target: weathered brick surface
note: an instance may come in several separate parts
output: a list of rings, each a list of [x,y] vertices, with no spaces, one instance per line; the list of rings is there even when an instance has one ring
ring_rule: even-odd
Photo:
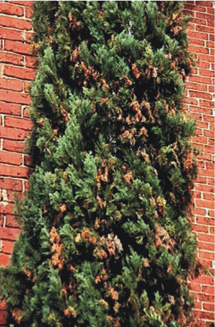
[[[193,139],[193,144],[201,150],[201,152],[198,157],[198,178],[196,181],[193,193],[194,211],[193,231],[197,234],[198,256],[201,262],[209,267],[212,273],[214,272],[215,264],[215,247],[214,224],[215,220],[214,209],[214,173],[215,169],[214,164],[214,107],[215,103],[214,74],[214,40],[214,22],[214,1],[188,1],[185,6],[185,12],[193,17],[189,27],[189,49],[194,53],[196,65],[191,77],[186,80],[186,94],[187,98],[186,105],[191,117],[196,118],[196,135]],[[203,274],[191,282],[190,288],[195,300],[195,307],[194,311],[195,315],[199,320],[202,327],[208,327],[215,322],[214,297],[214,279],[209,276]]]
[[[29,41],[32,34],[31,27],[31,1],[12,0],[0,2],[0,241],[0,264],[8,265],[14,242],[20,233],[20,229],[17,225],[13,208],[14,198],[13,194],[15,190],[20,198],[28,184],[29,164],[29,157],[24,154],[24,140],[32,127],[28,112],[30,100],[28,93],[29,85],[35,74],[34,69],[35,59],[31,54],[32,49]],[[193,232],[197,234],[198,254],[200,261],[214,272],[215,265],[214,228],[215,215],[214,204],[214,103],[215,98],[214,81],[214,1],[186,1],[184,13],[191,15],[192,19],[189,25],[189,49],[194,53],[196,65],[191,76],[186,81],[186,92],[185,107],[189,112],[190,116],[196,119],[196,136],[192,139],[194,146],[199,148],[201,152],[198,156],[198,163],[199,173],[193,193],[194,210],[193,208]],[[190,283],[190,290],[195,300],[195,307],[194,312],[199,322],[199,327],[208,327],[215,322],[214,309],[214,279],[209,276],[203,274]],[[5,324],[4,302],[0,306],[0,326]]]
[[[14,191],[16,191],[19,199],[24,192],[29,174],[29,162],[28,158],[24,153],[24,140],[29,133],[32,126],[27,113],[27,108],[31,101],[28,92],[29,82],[34,78],[35,74],[34,67],[35,59],[31,54],[32,49],[29,43],[30,35],[32,35],[30,14],[31,16],[31,1],[0,1],[0,265],[8,265],[13,248],[14,242],[20,233],[20,229],[16,222],[16,217],[13,211],[14,199]],[[0,326],[5,324],[6,318],[6,314],[4,310],[5,305],[3,302],[0,306]]]

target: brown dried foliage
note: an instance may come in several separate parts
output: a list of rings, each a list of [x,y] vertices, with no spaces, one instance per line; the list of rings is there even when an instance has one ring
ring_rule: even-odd
[[[157,225],[155,236],[155,243],[156,247],[160,247],[161,246],[167,250],[168,251],[173,252],[173,249],[175,245],[175,242],[170,236],[166,229],[160,225]]]
[[[128,184],[131,184],[133,181],[133,175],[131,171],[128,171],[123,177],[125,182]]]
[[[14,308],[12,311],[12,316],[17,323],[18,324],[20,324],[23,317],[23,312],[22,310],[18,308]]]
[[[133,65],[132,63],[132,71],[135,78],[138,79],[140,78],[141,74],[135,62]]]
[[[62,270],[64,265],[64,258],[62,254],[62,249],[63,251],[64,246],[61,242],[61,240],[60,236],[57,232],[56,228],[54,227],[52,227],[50,234],[50,242],[52,243],[51,250],[53,254],[51,259],[51,263],[53,267],[58,266],[59,270]]]

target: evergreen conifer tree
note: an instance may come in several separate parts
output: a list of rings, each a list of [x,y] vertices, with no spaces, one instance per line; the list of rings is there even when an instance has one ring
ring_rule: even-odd
[[[37,327],[174,327],[187,326],[193,304],[187,285],[188,277],[198,274],[199,266],[195,253],[196,243],[190,224],[191,192],[196,174],[195,156],[190,141],[195,129],[194,122],[188,118],[183,109],[184,86],[183,79],[191,71],[192,59],[187,49],[186,20],[182,14],[183,4],[179,1],[152,2],[148,1],[89,1],[35,1],[33,5],[34,48],[38,55],[38,71],[31,88],[31,116],[34,126],[28,144],[35,168],[30,178],[30,188],[23,201],[17,204],[17,209],[22,221],[22,233],[15,245],[10,266],[1,269],[1,296],[7,300],[8,326]]]

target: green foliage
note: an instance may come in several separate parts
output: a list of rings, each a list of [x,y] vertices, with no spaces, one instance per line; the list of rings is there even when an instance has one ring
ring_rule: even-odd
[[[38,56],[38,69],[36,77],[31,86],[31,118],[34,124],[28,146],[35,169],[30,178],[30,188],[24,200],[16,206],[22,222],[22,233],[15,246],[9,267],[0,269],[0,296],[7,300],[9,326],[36,327],[121,327],[186,327],[192,318],[191,311],[193,304],[187,285],[188,277],[198,274],[199,266],[195,254],[196,242],[190,227],[191,192],[196,174],[195,156],[190,141],[195,129],[194,122],[188,118],[183,110],[184,76],[191,71],[192,59],[187,49],[186,20],[182,14],[183,4],[179,1],[103,1],[35,1],[33,5],[34,49]]]

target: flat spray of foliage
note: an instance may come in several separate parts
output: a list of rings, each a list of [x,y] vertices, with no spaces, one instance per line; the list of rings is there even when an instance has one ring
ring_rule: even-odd
[[[34,47],[39,57],[37,75],[31,87],[31,117],[34,125],[29,145],[35,168],[30,178],[30,189],[25,198],[17,207],[22,221],[22,235],[16,243],[9,267],[1,271],[1,295],[6,299],[9,315],[8,322],[9,326],[36,327],[175,327],[187,326],[193,304],[188,292],[187,279],[198,274],[199,266],[195,254],[196,242],[189,223],[191,195],[196,168],[193,152],[189,138],[194,134],[194,122],[188,119],[183,109],[184,77],[190,72],[192,64],[187,48],[186,22],[181,13],[183,5],[180,1],[153,2],[143,1],[132,2],[34,1],[33,25],[35,32]]]

